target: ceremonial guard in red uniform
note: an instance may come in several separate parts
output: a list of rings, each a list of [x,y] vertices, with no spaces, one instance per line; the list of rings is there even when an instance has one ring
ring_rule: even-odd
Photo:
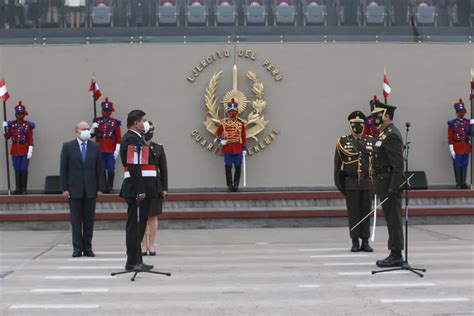
[[[241,168],[243,156],[247,154],[246,141],[246,133],[245,122],[238,118],[238,103],[237,99],[233,98],[228,102],[226,110],[229,117],[223,119],[215,134],[223,147],[223,151],[225,160],[225,167],[227,186],[229,192],[236,192],[238,189],[241,173]],[[232,166],[236,167],[233,179],[232,177]]]
[[[466,183],[467,171],[471,149],[470,139],[471,135],[471,125],[474,120],[465,119],[466,109],[461,98],[458,103],[454,104],[454,108],[456,112],[457,116],[455,119],[448,121],[448,139],[450,152],[453,160],[453,164],[456,184],[456,189],[469,189]]]
[[[94,119],[92,126],[92,133],[100,147],[102,155],[104,169],[105,185],[104,193],[109,193],[113,190],[113,186],[115,173],[115,162],[120,152],[121,132],[120,128],[121,124],[120,120],[111,117],[111,113],[115,111],[113,103],[106,98],[104,102],[101,103],[103,116],[98,118]]]
[[[15,171],[16,188],[13,194],[26,194],[27,190],[28,169],[29,159],[31,159],[33,151],[33,130],[36,126],[33,122],[25,120],[24,117],[28,115],[25,105],[24,106],[20,100],[18,104],[15,108],[15,112],[16,120],[5,122],[2,123],[6,131],[5,137],[12,140],[12,143],[10,153],[12,157],[13,166]]]

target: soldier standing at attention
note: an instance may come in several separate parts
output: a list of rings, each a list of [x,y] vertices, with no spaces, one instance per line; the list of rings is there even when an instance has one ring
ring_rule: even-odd
[[[470,138],[471,136],[471,125],[474,120],[471,120],[464,118],[467,111],[461,98],[458,103],[454,104],[454,108],[457,116],[455,119],[448,121],[448,139],[450,152],[453,160],[453,164],[456,184],[456,189],[469,189],[466,183],[467,171],[469,162],[469,158],[471,150]]]
[[[228,102],[226,110],[229,117],[222,120],[215,134],[220,143],[223,147],[223,151],[225,160],[225,168],[227,185],[229,193],[238,191],[239,184],[241,173],[241,168],[243,156],[247,154],[246,141],[246,132],[245,123],[238,116],[238,104],[237,99],[233,98]],[[232,179],[232,166],[235,166],[235,171],[234,176]]]
[[[391,252],[387,258],[376,262],[377,267],[394,267],[403,265],[403,257],[401,252],[404,248],[403,231],[403,227],[401,215],[401,188],[404,164],[403,149],[403,139],[400,132],[393,123],[394,114],[396,107],[378,102],[372,112],[374,123],[379,129],[379,134],[378,139],[375,145],[376,158],[375,163],[375,191],[382,201],[386,200],[382,205],[389,235],[388,244],[388,248]]]
[[[111,193],[113,189],[114,178],[115,174],[115,162],[120,152],[121,132],[120,128],[121,124],[120,120],[111,117],[111,113],[115,111],[113,103],[106,98],[104,102],[101,103],[103,117],[95,118],[93,122],[91,132],[96,139],[96,142],[99,144],[103,162],[104,170],[104,180],[105,186],[104,193]]]
[[[354,111],[348,117],[349,124],[352,134],[340,137],[337,141],[334,162],[334,178],[337,188],[345,195],[349,221],[349,227],[352,228],[370,212],[373,188],[372,170],[373,158],[373,148],[376,140],[374,137],[364,135],[364,129],[365,115],[360,111]],[[370,236],[370,219],[368,218],[353,230],[349,232],[352,240],[352,245],[351,252],[365,251],[366,252],[372,252],[373,250],[370,246],[368,240]],[[361,245],[359,242],[359,237],[362,241]]]
[[[25,105],[24,106],[20,100],[18,104],[15,108],[15,114],[16,120],[5,122],[3,122],[5,137],[12,140],[11,150],[10,151],[15,172],[16,188],[13,194],[26,194],[27,192],[28,171],[29,161],[32,157],[33,151],[33,130],[35,127],[35,123],[24,119],[28,114]]]

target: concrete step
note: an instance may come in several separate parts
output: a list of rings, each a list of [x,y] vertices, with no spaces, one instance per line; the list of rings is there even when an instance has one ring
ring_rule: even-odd
[[[330,191],[321,192],[303,191],[299,192],[250,192],[230,193],[210,192],[202,193],[175,193],[168,196],[164,204],[164,211],[160,218],[162,225],[182,227],[207,227],[205,221],[210,221],[209,225],[213,226],[220,221],[227,227],[233,225],[232,221],[238,223],[239,227],[245,226],[244,222],[254,220],[258,227],[269,225],[314,225],[318,226],[323,225],[334,226],[347,224],[347,214],[344,197],[338,192]],[[469,190],[428,190],[426,191],[410,191],[409,214],[417,219],[419,223],[447,223],[472,221],[474,217],[474,192]],[[44,223],[36,225],[47,227],[46,223],[57,222],[69,223],[69,207],[67,202],[61,195],[26,195],[24,196],[0,196],[0,222],[5,223]],[[96,222],[110,222],[121,222],[127,219],[126,204],[118,195],[101,195],[97,201]],[[378,217],[383,217],[383,210],[378,210]],[[0,229],[6,225],[0,225]]]

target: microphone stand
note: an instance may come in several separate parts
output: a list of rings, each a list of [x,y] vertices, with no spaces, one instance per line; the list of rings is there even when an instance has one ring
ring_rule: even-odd
[[[375,271],[371,271],[372,274],[403,270],[410,271],[418,276],[423,277],[424,275],[417,271],[426,272],[426,269],[421,268],[417,268],[411,267],[408,261],[408,236],[409,206],[409,192],[411,187],[408,175],[408,161],[410,145],[411,144],[408,140],[409,129],[411,125],[410,122],[406,122],[406,134],[404,150],[405,170],[406,184],[404,188],[405,198],[405,259],[401,267],[387,269]]]
[[[142,258],[141,254],[140,223],[140,202],[138,194],[136,198],[137,202],[137,219],[136,217],[137,224],[136,235],[137,245],[136,250],[137,248],[136,258]],[[158,274],[162,275],[171,276],[171,273],[165,272],[161,272],[149,270],[137,269],[131,269],[133,270],[128,270],[116,272],[111,273],[111,276],[120,275],[118,274],[134,273],[130,281],[134,281],[138,273],[145,273]],[[143,143],[143,137],[139,143],[136,147],[138,157],[138,161],[137,163],[139,167],[141,164],[140,160],[141,158],[141,150]]]

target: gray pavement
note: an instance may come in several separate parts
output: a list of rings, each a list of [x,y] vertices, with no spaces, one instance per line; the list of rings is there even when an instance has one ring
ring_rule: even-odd
[[[123,231],[95,231],[93,243],[97,258],[71,258],[70,231],[0,231],[0,315],[265,315],[474,315],[474,262],[473,225],[410,226],[410,264],[428,269],[423,279],[410,273],[390,273],[371,275],[375,260],[386,256],[386,227],[379,227],[376,232],[375,252],[371,254],[363,253],[350,253],[347,228],[293,228],[186,230],[159,230],[157,257],[145,257],[145,263],[154,264],[157,270],[173,273],[171,277],[147,274],[139,274],[135,282],[130,282],[131,274],[110,277],[111,272],[121,270],[125,263]]]

